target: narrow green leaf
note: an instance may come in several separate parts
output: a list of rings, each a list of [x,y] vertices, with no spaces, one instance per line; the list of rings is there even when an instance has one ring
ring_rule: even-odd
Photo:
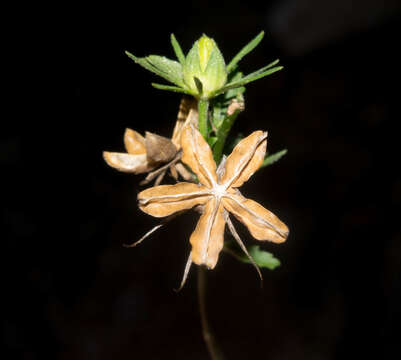
[[[180,93],[188,94],[189,95],[194,95],[190,91],[179,87],[167,85],[166,85],[155,83],[150,84],[155,88],[157,89],[169,91]]]
[[[263,38],[264,36],[264,32],[262,31],[244,47],[240,50],[238,54],[234,56],[234,57],[231,61],[227,66],[227,72],[230,73],[235,68],[237,64],[242,58],[253,50],[260,42]]]
[[[260,169],[267,166],[272,164],[276,162],[281,158],[287,153],[287,149],[284,149],[280,151],[270,155],[267,155],[264,160],[261,166],[260,165]]]
[[[183,86],[182,73],[182,66],[179,62],[169,59],[165,57],[155,55],[151,55],[145,58],[149,63],[159,70],[163,72],[170,80],[172,82],[179,86]]]
[[[213,95],[215,96],[231,89],[237,88],[259,79],[272,74],[284,68],[282,67],[284,66],[278,66],[280,67],[275,67],[262,73],[256,72],[249,75],[236,82],[233,82],[226,85]]]
[[[238,79],[234,79],[227,85],[229,85],[235,82],[236,83],[242,81],[247,80],[250,78],[252,78],[266,72],[266,70],[270,69],[279,63],[279,59],[276,59],[276,60],[269,64],[249,74]]]
[[[182,66],[184,66],[185,62],[185,56],[179,44],[174,35],[175,34],[171,34],[171,43],[174,50],[176,56]]]
[[[168,81],[173,83],[179,86],[183,86],[182,80],[177,82],[176,76],[171,76],[171,73],[166,72],[158,67],[157,67],[149,61],[149,57],[143,58],[139,58],[135,56],[127,51],[125,51],[125,53],[129,58],[149,71],[163,78]],[[177,66],[175,66],[175,70],[171,70],[173,72],[178,70]],[[181,66],[178,62],[174,62],[179,66]],[[174,66],[175,65],[170,66],[173,68]],[[170,60],[168,60],[172,62],[174,61]],[[155,57],[154,55],[151,57]]]
[[[150,71],[160,76],[162,76],[162,73],[156,69],[150,64],[147,62],[145,58],[139,58],[135,56],[127,51],[125,51],[125,54],[136,63],[140,65],[149,71]]]

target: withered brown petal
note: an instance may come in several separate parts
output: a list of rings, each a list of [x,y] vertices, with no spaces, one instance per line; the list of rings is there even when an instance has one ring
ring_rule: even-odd
[[[207,194],[204,187],[192,183],[182,182],[174,185],[162,185],[149,188],[139,193],[138,196],[139,208],[144,212],[155,217],[164,217],[179,211],[189,209],[197,205],[206,203],[210,198]]]
[[[147,156],[150,163],[164,163],[168,162],[173,159],[177,151],[176,147],[171,141],[171,140],[165,137],[154,134],[146,131],[145,143]]]
[[[211,149],[198,130],[193,126],[186,126],[183,130],[181,138],[181,143],[183,150],[182,161],[189,166],[198,177],[199,181],[204,185],[211,188],[217,181],[216,170],[216,166]]]
[[[145,140],[142,135],[141,135],[137,132],[131,129],[127,128],[125,131],[124,136],[124,141],[125,147],[128,153],[133,155],[146,154]]]
[[[171,140],[175,146],[179,149],[181,148],[181,141],[180,143],[182,129],[189,123],[193,123],[196,127],[198,122],[197,101],[195,98],[187,96],[183,96],[179,106],[179,110],[178,112],[177,119]]]
[[[147,172],[153,169],[153,167],[149,165],[147,159],[146,154],[142,154],[134,155],[125,153],[107,152],[103,152],[103,156],[108,165],[120,171],[130,173],[139,174]]]
[[[285,241],[289,233],[288,227],[276,216],[271,212],[256,202],[239,195],[232,195],[229,197],[224,197],[222,201],[226,210],[230,212],[240,221],[246,226],[254,238],[258,240],[267,240],[276,243],[281,243]]]
[[[219,254],[223,247],[224,243],[224,230],[225,226],[224,211],[221,201],[214,199],[209,201],[208,201],[204,208],[204,211],[199,220],[195,229],[190,238],[190,242],[192,245],[192,258],[193,262],[199,265],[206,265],[208,268],[213,269],[218,261]]]
[[[267,133],[260,131],[256,131],[239,142],[235,147],[231,154],[226,159],[225,171],[220,183],[223,184],[230,184],[231,187],[239,187],[250,178],[253,174],[262,164],[266,151],[266,141]]]

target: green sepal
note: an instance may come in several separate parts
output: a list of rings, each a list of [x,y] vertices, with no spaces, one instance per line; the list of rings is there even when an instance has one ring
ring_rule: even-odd
[[[200,62],[198,50],[198,41],[196,41],[188,53],[185,59],[185,62],[183,66],[183,81],[189,88],[195,92],[197,92],[197,87],[193,77],[197,77],[201,72]]]
[[[198,97],[209,98],[211,94],[218,90],[226,84],[227,78],[227,74],[224,59],[214,40],[208,38],[209,42],[204,43],[212,43],[213,47],[211,48],[210,53],[207,51],[200,53],[200,41],[206,37],[205,34],[201,39],[196,41],[186,56],[185,63],[183,66],[183,80],[186,86],[194,92],[198,92]],[[197,78],[202,84],[202,92],[201,94],[194,79]],[[202,59],[204,62],[208,61],[202,70],[200,55],[207,57]]]
[[[225,62],[223,57],[219,49],[216,44],[213,48],[210,54],[210,57],[203,75],[204,93],[209,94],[213,93],[215,90],[219,89],[225,85],[227,81],[227,74]]]
[[[229,73],[236,69],[237,65],[240,60],[254,49],[260,42],[263,39],[264,35],[264,31],[262,31],[245,46],[238,52],[227,66],[226,70]]]

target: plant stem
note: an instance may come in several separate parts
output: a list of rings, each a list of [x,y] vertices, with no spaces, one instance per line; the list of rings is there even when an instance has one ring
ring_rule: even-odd
[[[198,103],[199,129],[199,130],[203,137],[207,140],[208,134],[208,118],[209,100],[207,99],[200,99]]]
[[[217,140],[214,146],[214,158],[217,164],[219,164],[222,157],[224,145],[227,137],[239,113],[238,111],[230,116],[227,117],[221,125],[217,133]]]
[[[198,297],[200,313],[202,329],[203,336],[212,360],[224,360],[224,357],[220,349],[217,344],[213,333],[210,327],[207,316],[206,307],[206,271],[204,267],[198,266]]]

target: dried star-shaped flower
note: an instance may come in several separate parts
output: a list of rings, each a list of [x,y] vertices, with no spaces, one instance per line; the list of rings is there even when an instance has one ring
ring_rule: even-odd
[[[171,140],[165,137],[148,132],[147,131],[145,137],[133,130],[127,128],[124,135],[124,142],[127,153],[111,152],[104,152],[103,156],[108,165],[120,171],[135,174],[149,173],[145,180],[141,184],[145,184],[157,177],[154,185],[158,185],[162,180],[167,170],[170,169],[172,175],[176,180],[178,177],[177,171],[185,180],[191,180],[191,175],[179,161],[182,154],[180,140],[182,130],[185,125],[191,123],[197,124],[197,118],[196,101],[188,97],[184,97],[180,104],[177,120]]]
[[[232,214],[247,227],[254,238],[258,240],[267,240],[276,243],[285,242],[289,232],[287,226],[272,213],[256,202],[246,198],[237,189],[252,176],[262,163],[265,155],[267,133],[260,131],[256,131],[238,143],[231,154],[217,167],[210,148],[198,130],[193,126],[187,126],[183,131],[181,138],[181,145],[183,149],[182,161],[189,166],[199,179],[199,184],[183,182],[172,185],[163,185],[150,188],[138,193],[139,208],[144,212],[155,217],[165,217],[197,206],[202,208],[202,214],[196,227],[190,238],[192,249],[187,263],[184,280],[192,262],[199,265],[205,265],[212,270],[215,266],[224,244],[224,232],[226,221],[231,229],[232,224],[228,213]],[[232,233],[236,238],[239,235]]]

